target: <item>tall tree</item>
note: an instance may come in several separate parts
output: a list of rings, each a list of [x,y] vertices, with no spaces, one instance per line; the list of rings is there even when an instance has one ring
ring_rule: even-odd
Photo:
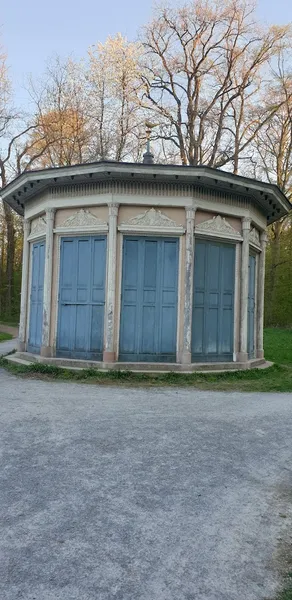
[[[86,84],[84,71],[81,65],[70,59],[64,61],[57,57],[50,61],[42,78],[38,82],[30,81],[29,90],[35,109],[34,128],[23,144],[18,150],[18,170],[69,165],[83,162],[87,160],[91,134],[89,124],[89,118],[86,112],[87,105],[85,88]]]
[[[266,89],[266,104],[270,105],[274,103],[280,107],[256,134],[255,141],[255,154],[253,158],[255,165],[255,175],[278,185],[290,201],[292,201],[292,56],[287,51],[279,53],[277,64],[274,68],[274,79]],[[289,215],[278,221],[269,228],[269,240],[267,256],[266,283],[267,287],[266,318],[267,323],[277,325],[284,314],[292,321],[292,311],[287,304],[287,298],[290,302],[292,290],[291,268],[292,260],[292,237],[291,218]],[[286,301],[285,310],[281,309],[281,304]],[[260,112],[265,111],[265,104]]]
[[[94,136],[91,154],[97,157],[118,160],[134,160],[139,157],[141,149],[140,145],[141,131],[143,127],[143,115],[141,111],[138,95],[141,84],[139,66],[139,58],[142,50],[140,44],[128,42],[120,33],[113,37],[109,37],[104,44],[99,43],[89,48],[89,66],[87,77],[90,92],[88,96],[92,122],[92,129]]]
[[[258,102],[263,73],[268,61],[288,34],[289,27],[260,28],[255,21],[253,5],[241,0],[206,0],[199,0],[177,8],[159,8],[156,17],[145,29],[143,41],[145,52],[142,71],[144,86],[144,103],[160,122],[160,138],[177,148],[177,160],[190,165],[205,164],[217,168],[232,164],[235,173],[239,168],[239,159],[263,124],[259,121],[256,128],[249,128],[249,104],[252,95],[254,102]],[[268,120],[277,110],[277,106],[272,105],[263,120]]]
[[[12,125],[16,119],[16,115],[12,105],[12,96],[10,82],[8,76],[6,60],[6,56],[0,48],[0,181],[1,187],[5,186],[7,182],[7,168],[11,150],[7,144],[7,139],[12,129]],[[15,240],[14,217],[12,210],[6,203],[3,203],[2,212],[1,260],[0,273],[2,297],[2,304],[9,308],[12,304],[13,288],[13,271],[15,247]]]

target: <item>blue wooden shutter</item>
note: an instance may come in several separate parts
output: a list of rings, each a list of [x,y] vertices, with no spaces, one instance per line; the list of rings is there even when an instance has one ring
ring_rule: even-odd
[[[61,253],[60,276],[58,329],[57,346],[57,356],[98,360],[102,360],[105,293],[106,241],[105,237],[86,236],[78,238],[62,238],[61,243]]]
[[[178,239],[158,238],[130,237],[124,239],[121,316],[120,339],[120,361],[147,361],[174,362],[176,358],[176,346],[178,275]]]
[[[44,271],[45,253],[45,242],[44,241],[33,244],[32,252],[32,268],[31,283],[30,306],[29,336],[28,339],[28,351],[31,352],[36,353],[40,351],[42,340],[43,306]]]
[[[192,328],[192,356],[194,362],[229,361],[233,359],[234,306],[235,252],[234,246],[215,242],[196,240],[195,249],[194,282],[193,317]]]
[[[255,314],[255,283],[256,261],[256,257],[253,255],[249,255],[249,278],[248,301],[248,352],[249,358],[254,358],[255,352],[255,338],[254,334]]]
[[[166,240],[162,241],[161,245],[162,261],[160,304],[160,313],[159,318],[160,322],[159,335],[159,353],[167,361],[171,362],[176,360],[177,321],[178,278],[178,240]]]
[[[141,285],[140,281],[141,275],[140,265],[142,261],[142,247],[138,239],[125,238],[123,250],[123,272],[122,295],[121,320],[120,335],[120,351],[127,361],[130,357],[135,357],[138,352],[138,331],[140,327],[140,321],[138,312],[138,308],[140,301],[140,291]],[[137,360],[134,358],[131,360]]]

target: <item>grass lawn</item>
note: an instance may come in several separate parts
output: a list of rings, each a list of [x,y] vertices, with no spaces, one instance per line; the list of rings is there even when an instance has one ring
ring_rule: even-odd
[[[5,341],[13,339],[13,336],[12,335],[7,333],[2,333],[0,330],[0,343]]]
[[[285,590],[277,596],[276,600],[292,600],[292,589],[290,586],[290,588]]]
[[[265,356],[267,360],[274,362],[278,364],[286,365],[290,365],[292,368],[292,330],[271,328],[265,330],[264,338]]]
[[[103,385],[144,386],[142,387],[173,386],[194,387],[198,389],[213,390],[227,390],[263,392],[292,392],[292,330],[265,329],[265,358],[276,363],[268,369],[257,369],[214,374],[206,373],[196,373],[188,374],[172,372],[158,374],[139,373],[127,371],[120,371],[104,372],[93,369],[85,369],[81,371],[73,371],[43,364],[35,363],[30,366],[14,365],[2,359],[0,365],[5,367],[11,372],[25,376],[59,380],[69,380],[86,383]]]

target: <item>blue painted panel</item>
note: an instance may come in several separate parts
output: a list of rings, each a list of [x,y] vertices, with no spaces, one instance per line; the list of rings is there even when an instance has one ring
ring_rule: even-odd
[[[86,236],[78,238],[62,238],[61,244],[59,302],[57,347],[57,356],[85,359],[102,360],[103,346],[105,291],[106,249],[106,237]]]
[[[176,358],[177,304],[178,284],[178,240],[165,238],[126,237],[124,241],[121,316],[119,360],[124,361],[140,361],[175,362]]]
[[[33,244],[32,252],[32,272],[31,283],[30,306],[29,336],[28,339],[28,351],[34,353],[39,353],[42,341],[43,304],[44,271],[45,253],[45,242],[43,241]]]
[[[194,287],[192,332],[192,358],[194,362],[211,362],[233,360],[234,303],[235,252],[235,246],[214,242],[197,240],[195,246]]]
[[[256,259],[254,255],[249,255],[249,279],[248,302],[248,352],[249,358],[255,358],[255,338],[254,334],[255,312],[255,281],[256,263]]]

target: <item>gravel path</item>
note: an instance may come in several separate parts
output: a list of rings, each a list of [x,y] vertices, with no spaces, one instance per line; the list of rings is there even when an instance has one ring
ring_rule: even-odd
[[[292,394],[248,394],[207,392],[183,389],[126,389],[20,379],[0,370],[0,440],[2,455],[0,494],[1,533],[0,538],[0,599],[5,600],[256,600],[272,597],[279,582],[275,559],[285,531],[291,524],[289,501],[292,497],[291,456]]]

